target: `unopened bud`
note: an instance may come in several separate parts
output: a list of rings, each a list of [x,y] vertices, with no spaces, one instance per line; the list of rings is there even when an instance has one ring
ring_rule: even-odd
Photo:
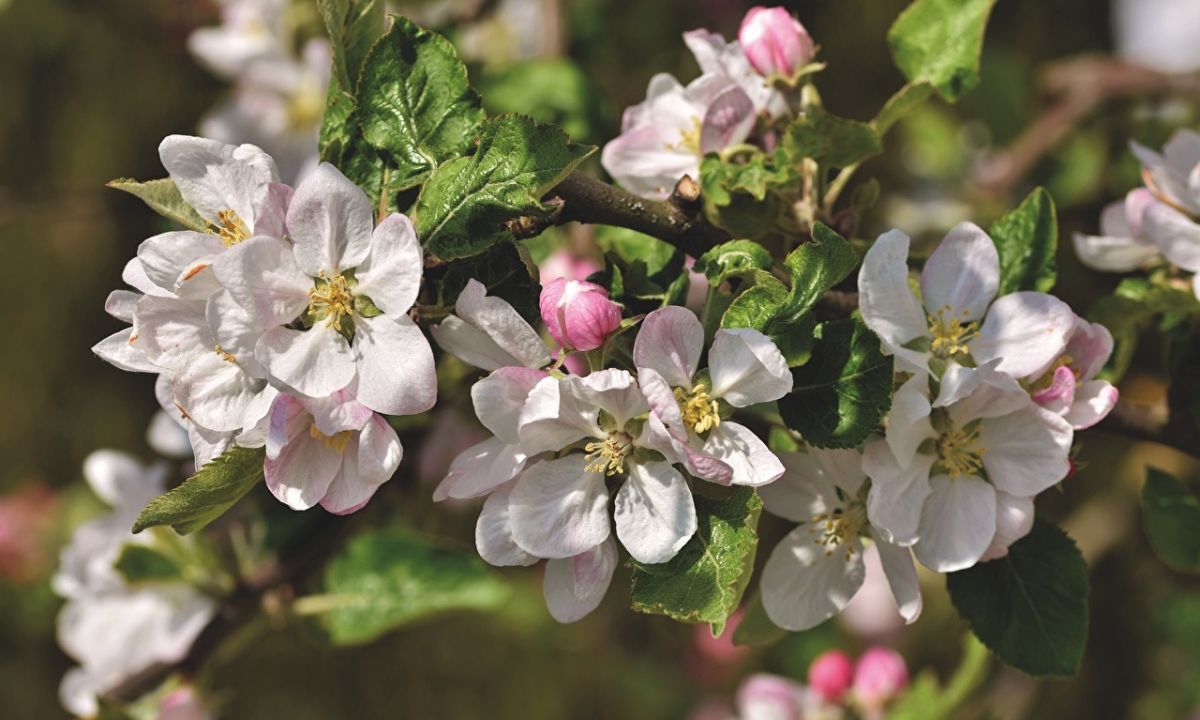
[[[560,278],[544,286],[539,301],[541,316],[551,335],[563,348],[570,350],[589,351],[602,346],[608,337],[619,327],[621,320],[621,307],[610,300],[606,289],[594,283]]]
[[[833,704],[839,703],[845,693],[850,687],[854,679],[854,664],[847,654],[839,650],[829,650],[817,657],[810,666],[808,672],[808,684],[810,689],[824,701]]]
[[[815,44],[805,28],[782,7],[769,8],[758,6],[749,10],[742,22],[738,36],[741,47],[752,67],[763,77],[774,75],[792,77],[798,70],[811,62],[815,53]]]
[[[903,657],[893,649],[882,646],[876,646],[867,650],[859,659],[854,672],[853,691],[855,701],[866,710],[878,712],[887,703],[894,699],[907,687],[909,679],[907,667]]]

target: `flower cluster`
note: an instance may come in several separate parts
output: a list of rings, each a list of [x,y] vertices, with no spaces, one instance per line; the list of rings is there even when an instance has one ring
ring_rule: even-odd
[[[545,595],[552,616],[563,622],[575,621],[593,610],[605,594],[617,562],[616,538],[637,562],[652,564],[671,560],[698,529],[689,477],[722,484],[765,485],[782,475],[783,465],[753,432],[729,418],[734,410],[776,400],[791,390],[792,378],[784,359],[769,337],[751,329],[718,330],[709,347],[707,369],[699,368],[705,349],[704,330],[695,315],[681,307],[664,307],[641,320],[629,367],[597,367],[586,375],[564,373],[536,332],[505,300],[487,296],[484,286],[471,280],[456,302],[455,312],[432,331],[442,348],[490,373],[471,388],[476,415],[494,436],[460,454],[435,492],[435,499],[487,497],[477,524],[476,541],[481,556],[492,565],[529,565],[546,558]],[[560,280],[543,289],[541,306],[544,323],[566,349],[600,347],[619,327],[621,311],[598,285]]]
[[[188,230],[164,233],[143,241],[122,278],[137,291],[117,290],[108,297],[107,310],[132,326],[98,343],[94,352],[121,369],[158,374],[158,398],[164,409],[187,428],[198,467],[234,446],[265,447],[267,487],[294,510],[320,505],[332,513],[346,513],[361,508],[398,467],[402,451],[397,435],[382,416],[421,413],[433,406],[437,395],[432,349],[408,314],[416,298],[422,275],[422,253],[410,221],[394,213],[374,227],[371,201],[333,166],[322,164],[295,189],[280,183],[273,159],[253,145],[232,146],[200,138],[170,136],[160,145],[161,158],[182,198],[207,225],[207,232]]]
[[[1132,148],[1143,168],[1144,187],[1130,191],[1124,200],[1112,203],[1102,211],[1099,236],[1076,234],[1074,240],[1077,255],[1084,264],[1096,270],[1112,272],[1127,272],[1165,260],[1183,270],[1192,273],[1192,290],[1200,299],[1200,133],[1185,129],[1176,132],[1160,153],[1134,142]]]
[[[252,142],[266,149],[278,162],[284,177],[294,181],[316,166],[318,132],[324,113],[332,54],[328,40],[322,37],[307,39],[297,53],[298,19],[305,10],[290,0],[219,0],[221,24],[195,30],[187,40],[190,53],[215,75],[234,84],[230,95],[202,120],[200,130],[204,136],[232,143]]]

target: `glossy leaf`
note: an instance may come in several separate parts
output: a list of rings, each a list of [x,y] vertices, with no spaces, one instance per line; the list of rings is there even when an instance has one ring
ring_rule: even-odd
[[[978,83],[981,54],[988,18],[996,0],[915,0],[897,19],[888,33],[888,41],[896,64],[911,83],[929,82],[946,101],[954,102]]]
[[[1039,186],[1019,206],[992,225],[989,232],[998,251],[1001,271],[998,296],[1020,291],[1050,292],[1056,281],[1057,220],[1055,204],[1047,191]]]

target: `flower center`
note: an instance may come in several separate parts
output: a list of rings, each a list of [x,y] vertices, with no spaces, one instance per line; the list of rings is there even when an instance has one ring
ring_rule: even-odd
[[[941,466],[950,477],[957,477],[967,475],[979,475],[983,468],[982,458],[986,450],[979,446],[980,424],[976,423],[964,430],[956,427],[952,427],[943,432],[937,441],[936,449]]]
[[[1053,384],[1055,373],[1061,367],[1068,367],[1074,375],[1077,382],[1080,378],[1081,374],[1077,369],[1071,367],[1074,359],[1069,355],[1064,354],[1059,357],[1047,370],[1043,375],[1031,384],[1028,388],[1029,393],[1035,393],[1048,388]]]
[[[681,388],[675,388],[674,393],[676,398],[680,405],[684,423],[698,433],[702,433],[720,424],[720,420],[718,402],[714,399],[710,399],[707,386],[698,383],[687,393]]]
[[[932,352],[939,358],[948,359],[957,354],[965,355],[969,353],[968,343],[978,334],[979,322],[966,322],[966,310],[962,317],[954,316],[952,307],[948,305],[937,311],[935,315],[929,316],[929,330],[933,338],[931,345]]]
[[[353,436],[353,432],[348,430],[337,433],[331,436],[321,433],[315,422],[310,425],[309,431],[310,435],[313,439],[322,440],[326,446],[339,454],[343,453],[348,443]]]
[[[846,546],[848,557],[854,553],[850,543],[867,526],[867,516],[866,505],[861,496],[853,500],[844,507],[838,507],[828,512],[815,514],[811,517],[812,526],[809,531],[817,536],[814,541],[818,545],[824,547],[826,556],[831,556],[839,546]]]
[[[694,117],[692,125],[689,129],[681,131],[679,140],[674,143],[668,143],[665,149],[672,150],[685,151],[700,155],[700,143],[701,137],[702,121],[700,117]]]
[[[343,333],[350,327],[344,324],[346,319],[353,314],[354,298],[350,284],[345,276],[340,274],[330,279],[323,270],[315,281],[314,287],[308,291],[310,300],[308,312],[314,323],[324,320],[339,333]]]
[[[217,344],[214,348],[215,353],[223,360],[232,364],[237,364],[236,357],[227,351],[224,351],[221,345]]]
[[[237,212],[231,209],[227,209],[217,212],[218,223],[209,223],[208,232],[218,236],[225,247],[231,247],[249,238],[250,232],[244,221],[240,217]]]
[[[585,459],[590,462],[584,468],[590,472],[603,472],[610,477],[623,471],[624,460],[632,450],[632,438],[627,434],[620,431],[609,433],[605,440],[589,442],[585,447],[586,454]]]

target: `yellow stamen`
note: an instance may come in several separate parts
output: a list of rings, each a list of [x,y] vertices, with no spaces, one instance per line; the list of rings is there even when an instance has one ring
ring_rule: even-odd
[[[339,332],[344,332],[343,321],[353,313],[353,296],[346,278],[340,274],[332,278],[327,277],[323,270],[313,287],[308,292],[310,300],[308,312],[316,321],[324,320]]]
[[[235,211],[231,209],[218,211],[218,223],[209,223],[208,232],[218,236],[225,247],[230,247],[250,238],[250,232],[245,223]]]
[[[953,315],[951,306],[947,305],[937,311],[935,315],[929,316],[929,330],[933,338],[931,345],[932,352],[938,357],[946,359],[950,358],[957,354],[967,355],[969,351],[968,342],[975,337],[979,329],[979,322],[966,322],[967,316],[966,310],[961,318]]]
[[[1072,367],[1073,359],[1071,356],[1064,354],[1058,358],[1042,376],[1028,387],[1030,393],[1037,392],[1049,388],[1053,383],[1056,371],[1061,367],[1069,367],[1078,382],[1081,376],[1080,371]]]
[[[695,117],[691,128],[680,133],[680,139],[676,142],[667,144],[665,149],[674,150],[687,151],[699,155],[700,149],[702,122],[701,118]]]
[[[941,434],[937,442],[937,452],[941,465],[949,477],[957,477],[967,475],[979,475],[983,468],[982,458],[986,450],[978,445],[981,425],[977,424],[969,430],[951,428]]]
[[[826,556],[831,556],[839,546],[845,546],[848,560],[854,553],[852,542],[859,535],[867,523],[867,515],[865,503],[862,498],[856,498],[843,508],[839,507],[828,512],[812,515],[810,532],[817,535],[814,541],[825,549]]]
[[[222,346],[218,344],[219,345],[215,345],[214,350],[221,359],[229,363],[234,364],[238,363],[235,356],[223,350]]]
[[[626,434],[622,432],[616,432],[610,434],[605,440],[590,442],[585,446],[585,459],[590,461],[584,468],[590,472],[602,472],[609,476],[622,472],[624,460],[632,448],[632,439]]]
[[[698,433],[702,433],[720,424],[719,408],[716,400],[709,397],[707,387],[702,384],[696,384],[689,393],[680,388],[675,388],[674,393],[676,398],[680,405],[684,423]]]
[[[315,422],[310,425],[309,431],[310,435],[313,439],[323,440],[326,446],[339,454],[342,454],[353,435],[352,431],[343,431],[331,436],[324,435],[318,428]]]

